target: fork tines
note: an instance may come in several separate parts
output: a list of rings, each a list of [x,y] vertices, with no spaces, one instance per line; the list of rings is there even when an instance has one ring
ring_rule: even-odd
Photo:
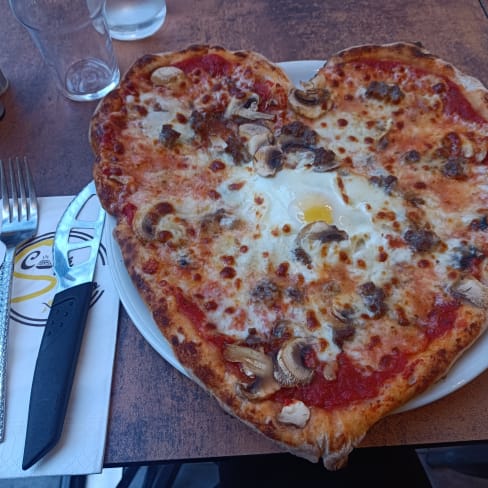
[[[0,160],[0,187],[3,210],[3,220],[8,219],[10,222],[15,221],[29,220],[36,217],[32,214],[37,212],[37,201],[32,177],[28,166],[27,157],[22,159],[18,158],[13,159],[9,158],[7,162]]]

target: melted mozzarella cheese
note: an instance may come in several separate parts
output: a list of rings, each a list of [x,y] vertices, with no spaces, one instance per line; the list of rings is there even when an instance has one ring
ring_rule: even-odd
[[[170,124],[174,130],[180,133],[181,140],[191,141],[194,137],[194,132],[191,128],[190,124],[182,121],[188,120],[191,114],[191,110],[188,104],[173,97],[164,97],[154,93],[140,94],[141,102],[147,110],[146,116],[138,118],[140,126],[139,129],[145,137],[151,140],[158,140],[161,132],[163,124]],[[179,118],[177,114],[184,115],[183,119]]]
[[[238,267],[245,286],[252,286],[254,276],[266,276],[282,262],[289,263],[290,276],[303,275],[308,284],[321,279],[326,266],[341,266],[341,254],[345,253],[351,258],[346,272],[358,283],[372,281],[379,287],[391,280],[391,267],[411,260],[411,251],[408,247],[390,248],[387,236],[399,232],[406,227],[407,218],[400,196],[389,195],[381,188],[370,183],[366,177],[348,173],[316,173],[308,169],[284,169],[271,178],[265,178],[251,172],[251,168],[241,167],[233,170],[233,180],[222,183],[217,189],[226,208],[254,226],[249,233],[248,252],[238,257]],[[348,238],[340,242],[334,242],[313,247],[312,266],[306,266],[297,261],[293,251],[297,248],[297,237],[303,227],[316,217],[346,232]],[[249,300],[244,300],[242,306],[246,311],[246,320],[236,325],[236,321],[217,312],[214,315],[220,329],[243,340],[247,335],[249,326],[264,335],[269,334],[269,326],[281,318],[277,311],[256,305]],[[321,326],[310,333],[318,342],[316,349],[317,357],[325,363],[332,363],[341,349],[333,342],[333,330],[326,312],[320,312],[321,297],[312,295],[309,302]],[[307,307],[290,303],[285,317],[297,326],[296,335],[303,334],[304,326],[307,322]],[[380,250],[386,250],[389,258],[383,262],[378,261]],[[390,219],[377,218],[382,214],[390,215]],[[250,294],[240,289],[239,294],[245,297]],[[235,186],[242,182],[246,183],[236,191]]]

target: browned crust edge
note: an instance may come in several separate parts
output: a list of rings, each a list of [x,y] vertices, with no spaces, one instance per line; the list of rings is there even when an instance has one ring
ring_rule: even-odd
[[[117,217],[117,210],[113,197],[119,190],[115,182],[109,181],[100,171],[100,161],[104,157],[100,155],[102,138],[112,123],[117,127],[123,126],[127,114],[123,112],[123,103],[124,89],[131,84],[137,87],[138,81],[142,78],[149,78],[152,72],[157,68],[174,64],[195,56],[200,56],[208,54],[217,54],[234,64],[244,63],[265,77],[273,79],[274,83],[279,83],[286,87],[291,87],[291,81],[281,68],[259,53],[247,50],[231,51],[219,46],[203,45],[192,45],[180,51],[149,54],[142,56],[133,63],[121,79],[119,86],[99,102],[95,109],[89,124],[88,139],[93,152],[96,156],[93,172],[93,176],[101,203],[110,214]],[[116,114],[116,120],[112,120]]]
[[[486,329],[487,323],[480,322],[478,310],[469,305],[464,305],[457,321],[457,326],[449,333],[433,341],[428,348],[410,359],[408,373],[403,372],[395,377],[384,386],[379,396],[372,399],[329,411],[313,407],[311,417],[304,429],[279,423],[276,418],[283,405],[267,399],[257,403],[238,397],[235,388],[237,378],[226,369],[219,349],[201,338],[186,317],[180,313],[170,288],[163,290],[160,296],[156,296],[137,269],[139,258],[136,239],[131,236],[128,228],[122,224],[115,232],[125,258],[125,262],[133,281],[146,302],[163,334],[171,344],[178,359],[196,382],[215,397],[223,409],[294,454],[316,462],[321,458],[326,468],[332,470],[341,468],[347,461],[347,456],[361,441],[369,429],[379,420],[430,386],[447,372],[454,362]]]
[[[100,101],[95,109],[89,125],[89,141],[94,153],[98,154],[99,144],[99,133],[103,132],[103,127],[107,115],[119,109],[122,103],[121,96],[124,87],[129,83],[137,83],[138,78],[142,76],[149,76],[157,68],[174,64],[195,56],[201,56],[209,54],[217,54],[234,63],[241,63],[245,62],[257,70],[263,70],[277,82],[289,84],[290,82],[286,74],[275,64],[259,53],[247,50],[230,51],[220,46],[214,45],[196,44],[175,52],[164,52],[144,55],[136,60],[128,69],[122,77],[118,87]]]
[[[399,61],[443,77],[457,84],[462,93],[474,108],[484,119],[488,120],[488,92],[485,86],[477,79],[465,73],[422,47],[420,43],[397,42],[388,44],[376,45],[360,45],[343,50],[334,55],[328,60],[326,67],[331,67],[342,64],[365,59]]]

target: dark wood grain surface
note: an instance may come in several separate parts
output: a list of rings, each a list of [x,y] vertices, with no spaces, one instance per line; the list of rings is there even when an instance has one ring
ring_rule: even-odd
[[[387,1],[347,0],[235,0],[168,0],[168,17],[162,29],[149,39],[135,42],[114,42],[121,70],[125,71],[134,60],[145,53],[179,49],[195,43],[219,44],[231,49],[255,49],[275,61],[302,59],[325,59],[336,51],[357,44],[405,40],[422,42],[425,47],[488,84],[488,21],[478,0],[391,0]],[[106,464],[182,459],[196,459],[236,455],[278,452],[274,445],[221,411],[217,404],[195,385],[167,364],[142,337],[123,310],[120,315],[118,341],[114,373],[106,454]],[[40,195],[75,194],[91,179],[93,157],[87,138],[89,120],[97,102],[79,103],[66,100],[57,92],[39,53],[25,31],[15,20],[9,9],[7,0],[0,0],[0,67],[9,79],[12,87],[1,98],[8,112],[0,123],[0,157],[26,154],[30,159]],[[389,416],[373,428],[364,441],[363,446],[446,443],[488,440],[488,373],[486,372],[462,389],[428,406],[407,413]]]

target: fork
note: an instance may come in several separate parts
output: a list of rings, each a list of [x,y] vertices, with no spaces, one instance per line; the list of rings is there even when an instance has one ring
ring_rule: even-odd
[[[11,290],[15,252],[17,247],[36,233],[38,222],[38,206],[32,177],[25,157],[22,162],[16,157],[15,160],[9,159],[7,164],[0,160],[0,193],[2,205],[2,220],[0,230],[0,239],[6,246],[4,261],[0,268],[0,442],[4,441],[5,428],[7,343]]]

